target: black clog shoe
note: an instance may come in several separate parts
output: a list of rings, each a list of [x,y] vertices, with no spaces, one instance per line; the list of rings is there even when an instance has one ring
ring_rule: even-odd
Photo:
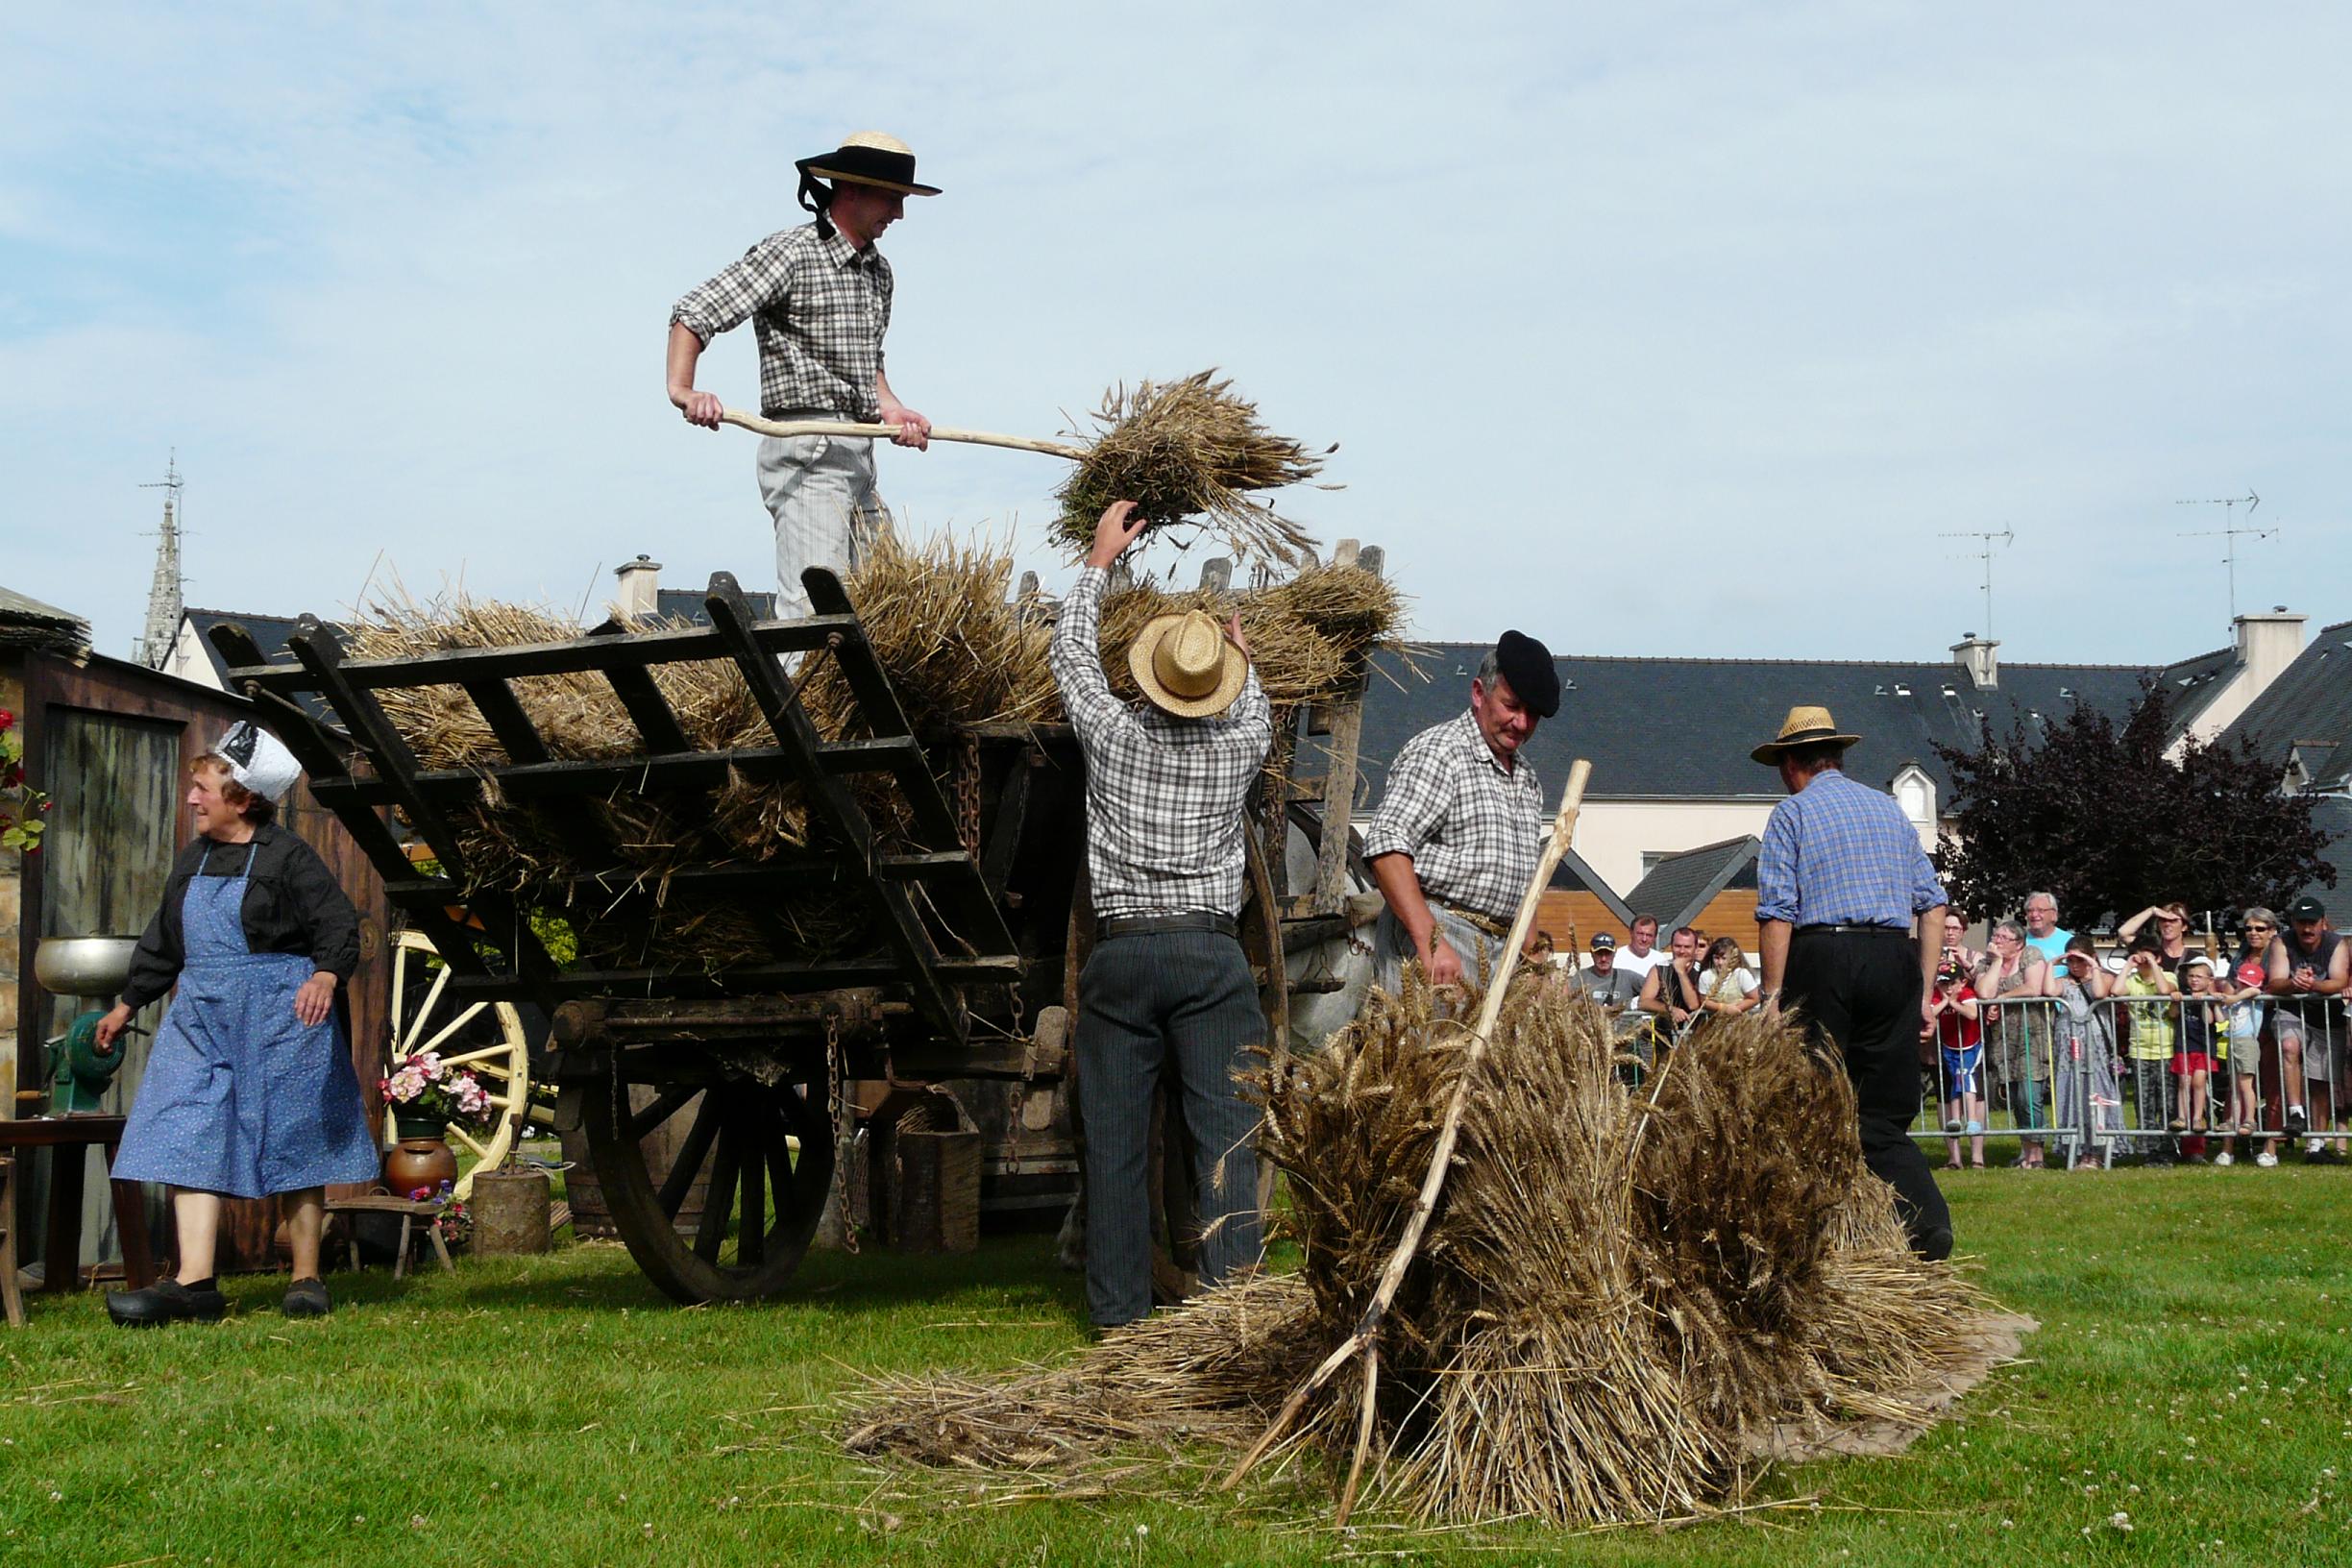
[[[168,1277],[152,1286],[136,1290],[107,1292],[107,1311],[114,1324],[129,1327],[161,1326],[182,1319],[208,1322],[219,1321],[227,1311],[226,1297],[214,1286],[191,1288]]]

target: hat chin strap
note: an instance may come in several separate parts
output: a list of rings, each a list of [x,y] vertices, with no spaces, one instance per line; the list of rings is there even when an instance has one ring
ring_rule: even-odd
[[[801,208],[814,214],[816,224],[821,238],[833,238],[837,231],[829,216],[828,210],[833,192],[825,185],[803,164],[797,165],[800,175],[796,200]]]

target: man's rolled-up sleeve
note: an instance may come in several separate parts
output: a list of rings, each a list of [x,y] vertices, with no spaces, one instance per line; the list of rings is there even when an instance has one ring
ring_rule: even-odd
[[[1931,861],[1923,847],[1916,852],[1913,870],[1912,910],[1915,916],[1948,904],[1947,891],[1937,876]]]
[[[1417,738],[1400,752],[1390,770],[1387,787],[1363,838],[1366,860],[1389,853],[1414,854],[1434,836],[1445,808],[1445,793],[1432,746]]]
[[[794,267],[794,253],[785,243],[790,234],[772,235],[753,246],[746,255],[681,297],[673,308],[672,323],[689,328],[704,344],[740,324],[756,310],[781,302],[789,292]]]

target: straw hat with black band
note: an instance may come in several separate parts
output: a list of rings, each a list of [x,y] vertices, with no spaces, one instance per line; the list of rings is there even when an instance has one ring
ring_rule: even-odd
[[[905,143],[882,132],[858,132],[846,137],[836,151],[795,160],[800,176],[798,202],[803,208],[818,214],[821,226],[827,227],[823,214],[831,195],[819,180],[872,186],[905,195],[936,196],[941,188],[916,182],[916,157]]]
[[[1209,718],[1224,712],[1236,699],[1248,680],[1248,659],[1226,637],[1218,622],[1202,610],[1163,615],[1149,622],[1129,649],[1129,668],[1145,698],[1159,709],[1178,718]]]
[[[1805,705],[1791,708],[1776,738],[1752,749],[1752,757],[1755,762],[1776,767],[1787,751],[1818,745],[1828,745],[1843,748],[1858,743],[1861,738],[1855,734],[1840,732],[1826,707]]]

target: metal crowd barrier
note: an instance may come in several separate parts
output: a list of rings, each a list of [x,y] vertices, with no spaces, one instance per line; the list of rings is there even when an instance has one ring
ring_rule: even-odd
[[[1910,1136],[1922,1142],[1955,1139],[1968,1153],[1978,1136],[2021,1139],[2050,1162],[2111,1164],[2117,1156],[2191,1157],[2233,1148],[2237,1159],[2310,1138],[2330,1149],[2352,1138],[2352,1035],[2342,1003],[2324,997],[2268,997],[2237,1005],[2192,995],[2129,997],[2119,994],[2081,1005],[2065,997],[1979,998],[1979,1047],[1967,1055],[1943,1049],[1936,1036],[1923,1038],[1923,1106]],[[2201,1106],[2186,1071],[2189,1042],[2202,1038],[2210,1065]],[[2304,1131],[2288,1132],[2289,1107],[2303,1108]],[[2209,1016],[2200,1031],[2191,1017],[2199,1009]],[[2300,1019],[2300,1048],[2291,1042]]]

